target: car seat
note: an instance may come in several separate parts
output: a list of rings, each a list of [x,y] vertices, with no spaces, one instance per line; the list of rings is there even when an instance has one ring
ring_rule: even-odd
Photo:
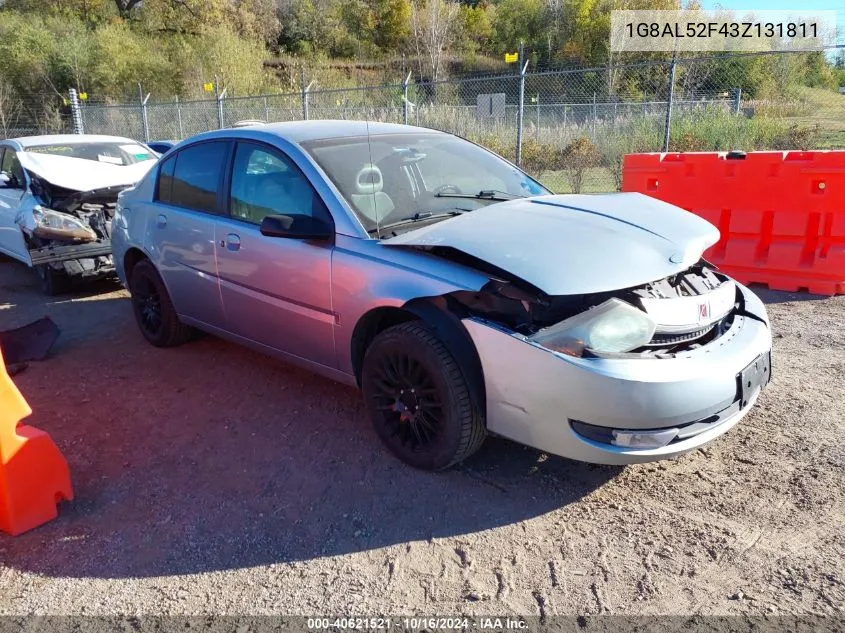
[[[381,170],[374,165],[370,164],[362,168],[358,173],[355,180],[355,188],[357,192],[350,195],[352,202],[361,214],[374,223],[378,223],[394,210],[394,204],[390,197],[382,190],[384,183]]]

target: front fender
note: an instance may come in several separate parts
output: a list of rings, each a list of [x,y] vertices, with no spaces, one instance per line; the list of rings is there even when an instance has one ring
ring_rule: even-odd
[[[355,372],[352,356],[352,338],[357,324],[364,315],[377,308],[388,307],[419,310],[430,316],[435,313],[418,303],[410,304],[415,299],[437,297],[459,290],[479,290],[490,278],[476,271],[419,252],[385,247],[375,240],[365,240],[338,235],[332,259],[332,296],[333,310],[337,316],[336,344],[338,369],[351,374]]]

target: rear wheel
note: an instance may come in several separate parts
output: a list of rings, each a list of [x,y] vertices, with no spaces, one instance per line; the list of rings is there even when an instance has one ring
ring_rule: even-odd
[[[192,329],[180,321],[161,278],[152,263],[147,260],[142,260],[133,267],[129,281],[129,288],[134,314],[138,325],[145,339],[153,345],[159,347],[167,347],[179,345],[187,341],[191,335]]]
[[[486,430],[478,395],[472,392],[452,354],[428,326],[419,322],[408,322],[391,327],[378,335],[367,350],[362,367],[362,390],[376,433],[389,449],[403,461],[415,467],[428,470],[442,470],[467,458],[482,445]]]

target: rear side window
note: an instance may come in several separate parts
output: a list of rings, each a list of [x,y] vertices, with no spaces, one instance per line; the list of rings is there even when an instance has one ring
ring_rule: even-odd
[[[174,156],[163,162],[160,168],[156,192],[156,200],[171,204],[171,196],[173,177],[176,160],[176,156]]]
[[[210,213],[217,213],[218,190],[222,185],[225,162],[227,157],[228,143],[224,141],[214,141],[191,146],[181,151],[163,165],[159,180],[159,199],[173,205]],[[175,161],[175,166],[171,168],[166,164]],[[166,173],[166,169],[172,169],[172,176]],[[168,198],[168,183],[170,181]]]

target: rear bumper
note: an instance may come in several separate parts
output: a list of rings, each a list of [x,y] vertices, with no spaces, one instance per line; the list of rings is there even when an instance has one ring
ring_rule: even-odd
[[[751,409],[763,384],[756,384],[744,391],[741,380],[753,363],[771,352],[771,338],[765,308],[756,296],[741,286],[747,311],[759,318],[736,316],[730,330],[706,346],[669,358],[596,359],[568,357],[527,342],[520,337],[468,318],[465,323],[481,358],[487,394],[487,423],[490,431],[551,453],[592,463],[625,464],[675,457],[703,445],[730,429]],[[601,441],[602,429],[612,438],[613,431],[652,432],[674,428],[689,429],[661,448],[632,448]]]

